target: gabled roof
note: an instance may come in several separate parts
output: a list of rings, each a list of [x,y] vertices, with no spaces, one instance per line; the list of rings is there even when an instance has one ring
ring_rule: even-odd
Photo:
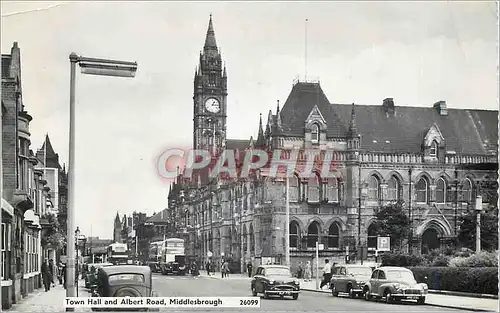
[[[434,107],[419,107],[397,106],[393,115],[387,114],[382,105],[355,105],[357,131],[361,134],[361,149],[371,151],[409,153],[422,153],[422,146],[425,136],[434,123],[442,133],[447,151],[454,151],[459,154],[489,154],[488,150],[492,149],[496,151],[498,136],[498,111],[462,109],[448,109],[448,115],[441,115]],[[346,122],[350,120],[352,104],[331,104]]]
[[[168,221],[168,213],[166,208],[158,213],[154,214],[154,215],[146,221],[149,223],[167,223]]]
[[[244,150],[250,146],[250,140],[242,139],[227,139],[226,142],[226,149],[232,150],[230,149],[243,151]]]
[[[305,126],[305,122],[314,107],[317,106],[322,115],[325,119],[327,124],[327,137],[345,137],[347,133],[346,120],[348,124],[349,119],[342,121],[337,114],[335,105],[331,105],[329,101],[318,83],[299,82],[294,85],[285,103],[282,108],[280,113],[282,128],[281,135],[288,136],[304,136]]]
[[[38,151],[42,151],[42,157],[46,162],[45,167],[50,168],[56,168],[61,169],[61,167],[59,163],[59,157],[57,153],[55,153],[55,152],[49,138],[48,134],[46,134],[45,140],[40,150]],[[46,156],[43,156],[44,152]]]

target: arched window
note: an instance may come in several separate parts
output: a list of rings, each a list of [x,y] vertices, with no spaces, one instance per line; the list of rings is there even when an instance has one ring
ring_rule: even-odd
[[[377,239],[376,228],[374,224],[373,224],[369,226],[367,232],[367,247],[370,249],[376,249],[377,247]]]
[[[319,240],[319,225],[317,222],[313,222],[309,225],[308,229],[307,246],[308,247],[312,248],[316,247],[316,242],[320,241]]]
[[[373,201],[375,200],[379,200],[380,194],[380,182],[378,178],[374,175],[372,175],[369,180],[368,187],[368,199]]]
[[[319,126],[317,124],[313,124],[311,128],[311,141],[317,143],[319,140]]]
[[[309,177],[308,184],[308,202],[319,202],[320,191],[319,180],[318,176],[317,176],[314,172],[310,178]]]
[[[297,176],[295,175],[289,179],[289,193],[290,191],[289,200],[292,202],[297,202],[299,199],[299,181]]]
[[[431,143],[429,155],[432,157],[438,157],[438,145],[436,141],[434,141]]]
[[[300,231],[298,223],[295,221],[291,221],[289,227],[289,243],[291,248],[298,248],[299,242],[299,235]]]
[[[330,227],[329,226],[328,241],[328,247],[331,248],[339,248],[339,235],[340,233],[338,225],[336,223],[332,223]]]
[[[439,203],[445,203],[446,201],[446,192],[447,188],[445,180],[441,177],[439,178],[438,179],[436,185],[436,202]]]
[[[329,177],[327,182],[326,189],[327,187],[326,198],[327,198],[329,202],[338,202],[339,200],[339,191],[337,178],[333,177],[330,178]]]
[[[472,183],[470,179],[466,177],[462,183],[462,201],[469,202],[472,200]]]
[[[400,182],[398,178],[394,176],[393,176],[389,179],[387,189],[387,195],[388,199],[387,200],[395,201],[400,199],[401,198],[400,191]]]
[[[428,202],[429,190],[429,186],[428,182],[426,178],[422,177],[417,183],[415,187],[416,191],[416,202],[421,203],[426,203]]]

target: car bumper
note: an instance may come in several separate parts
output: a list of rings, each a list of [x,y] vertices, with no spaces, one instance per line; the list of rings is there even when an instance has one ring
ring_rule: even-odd
[[[423,291],[417,291],[414,290],[410,291],[402,291],[395,293],[391,294],[393,298],[401,299],[416,300],[426,296],[427,294],[427,292]]]
[[[264,293],[270,295],[290,295],[299,294],[300,292],[300,290],[265,290]]]

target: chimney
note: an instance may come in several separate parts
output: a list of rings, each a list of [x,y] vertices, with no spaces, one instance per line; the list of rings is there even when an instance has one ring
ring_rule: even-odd
[[[387,116],[388,115],[394,115],[395,109],[394,105],[394,101],[393,98],[387,98],[383,100],[383,105],[382,105]]]
[[[434,104],[434,108],[437,109],[438,113],[443,116],[449,115],[448,114],[447,108],[446,101],[439,101]]]

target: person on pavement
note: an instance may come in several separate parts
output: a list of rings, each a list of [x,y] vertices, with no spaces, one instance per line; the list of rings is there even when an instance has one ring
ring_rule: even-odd
[[[251,264],[250,260],[247,265],[248,278],[249,277],[251,277],[253,268],[252,262]]]
[[[312,276],[312,271],[311,262],[309,261],[308,260],[305,266],[305,281],[310,281]]]
[[[45,286],[45,290],[46,292],[50,290],[51,283],[51,279],[50,275],[49,266],[47,259],[45,259],[41,266],[42,277],[44,286]]]
[[[322,288],[326,285],[328,288],[331,278],[331,263],[330,265],[328,258],[327,260],[326,258],[325,263],[323,270],[323,279],[320,285],[320,289],[324,289]]]

